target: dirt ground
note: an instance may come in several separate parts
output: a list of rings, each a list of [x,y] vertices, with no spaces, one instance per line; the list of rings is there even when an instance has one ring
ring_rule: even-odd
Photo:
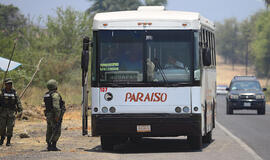
[[[23,156],[27,156],[27,154],[41,154],[46,151],[46,143],[45,139],[46,131],[46,121],[42,111],[43,110],[41,107],[32,112],[25,110],[24,118],[20,120],[16,120],[16,123],[14,129],[14,135],[11,142],[13,146],[7,147],[4,145],[0,147],[0,159],[13,159],[11,158],[6,158],[10,156],[14,157],[18,157],[14,159]],[[62,134],[59,141],[57,146],[62,150],[61,153],[67,152],[72,153],[81,152],[95,147],[99,145],[99,138],[92,137],[86,136],[82,136],[82,131],[81,112],[80,107],[69,107],[65,113],[63,122],[62,127]],[[31,137],[28,138],[20,138],[20,134],[25,133]],[[32,114],[31,117],[27,117],[30,113]],[[27,120],[22,120],[24,119],[29,119]],[[90,127],[89,130],[90,133]]]
[[[4,145],[0,147],[0,160],[60,160],[79,160],[83,159],[96,160],[137,160],[146,159],[150,160],[163,159],[188,159],[186,160],[218,159],[222,160],[229,159],[255,159],[246,150],[218,127],[214,130],[214,140],[209,144],[204,144],[202,151],[195,151],[191,150],[185,138],[181,137],[180,138],[172,137],[161,139],[144,139],[140,142],[130,142],[116,146],[116,151],[112,152],[106,152],[101,150],[99,137],[82,136],[81,121],[81,111],[80,106],[69,106],[65,115],[62,127],[62,134],[57,146],[63,151],[51,152],[46,151],[46,144],[45,140],[46,128],[46,122],[41,107],[38,107],[30,111],[26,109],[25,113],[20,120],[17,120],[14,130],[14,136],[12,140],[12,146],[8,147]],[[20,138],[20,134],[25,133],[31,137],[28,138]],[[28,115],[28,120],[22,120],[27,118]]]

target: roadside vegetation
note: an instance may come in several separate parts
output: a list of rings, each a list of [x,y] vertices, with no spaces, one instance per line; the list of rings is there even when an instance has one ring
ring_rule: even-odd
[[[8,76],[13,79],[15,87],[19,94],[27,85],[36,69],[36,65],[41,58],[44,58],[41,64],[39,71],[30,87],[23,98],[24,108],[28,105],[41,105],[43,95],[46,90],[46,82],[52,78],[56,79],[60,84],[59,88],[68,104],[75,104],[80,105],[81,101],[81,78],[80,59],[82,48],[82,39],[85,35],[91,37],[92,17],[99,12],[109,11],[132,10],[141,5],[167,5],[167,0],[93,0],[89,0],[89,8],[84,12],[74,10],[70,7],[66,9],[56,8],[56,16],[41,17],[34,20],[21,14],[20,9],[12,5],[6,5],[0,4],[0,56],[9,59],[11,54],[15,41],[17,44],[13,60],[22,63],[22,66],[12,71],[8,72]],[[248,18],[242,22],[238,22],[235,18],[228,19],[221,23],[216,23],[217,28],[216,41],[218,54],[222,56],[226,65],[235,66],[248,63],[249,68],[254,68],[255,72],[247,74],[255,74],[259,77],[265,79],[265,85],[268,86],[268,97],[270,97],[269,76],[270,78],[270,41],[269,37],[270,33],[270,11],[267,9],[259,12]],[[0,70],[0,79],[3,80],[4,72]],[[266,6],[269,6],[269,1],[265,0]]]
[[[269,102],[270,98],[270,36],[270,9],[269,11],[270,2],[269,0],[265,0],[266,9],[258,11],[258,12],[244,20],[240,22],[235,18],[226,19],[221,23],[217,22],[216,25],[217,30],[216,39],[217,53],[224,59],[224,63],[231,66],[232,73],[236,68],[236,66],[241,66],[245,67],[245,71],[237,74],[246,75],[254,75],[261,79],[261,84],[268,89],[266,96]]]
[[[46,90],[46,82],[52,78],[56,79],[60,84],[59,89],[67,103],[71,105],[75,104],[80,106],[81,100],[81,70],[80,65],[82,46],[82,39],[86,36],[91,37],[92,19],[97,12],[109,11],[130,10],[135,9],[139,6],[144,5],[166,5],[168,0],[102,0],[89,0],[89,9],[84,12],[80,12],[75,10],[70,7],[66,9],[58,8],[56,10],[56,16],[40,17],[37,21],[22,15],[18,7],[11,5],[4,5],[0,3],[0,56],[9,59],[15,42],[17,43],[13,60],[23,64],[20,67],[8,73],[7,77],[11,77],[14,81],[14,85],[19,95],[29,82],[36,69],[37,64],[41,58],[44,58],[41,64],[39,71],[33,81],[22,100],[25,108],[30,107],[33,105],[38,106],[42,105],[42,99],[43,95]],[[4,71],[0,71],[1,86],[4,75]]]

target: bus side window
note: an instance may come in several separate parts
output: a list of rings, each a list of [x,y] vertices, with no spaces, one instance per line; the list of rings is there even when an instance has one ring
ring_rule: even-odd
[[[208,36],[209,48],[211,52],[211,65],[214,65],[213,57],[213,53],[212,42],[212,33],[208,31]]]
[[[203,35],[202,56],[203,65],[205,66],[209,66],[213,65],[212,53],[211,46],[211,41],[210,32],[204,29],[201,31],[203,31]]]
[[[216,56],[215,43],[215,35],[213,33],[213,49],[214,57],[213,55],[214,60],[214,64],[216,67]]]

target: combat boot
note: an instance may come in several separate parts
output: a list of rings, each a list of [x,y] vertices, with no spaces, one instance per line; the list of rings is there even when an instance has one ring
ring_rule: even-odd
[[[47,149],[48,151],[52,151],[52,144],[48,142],[47,143]]]
[[[52,142],[52,147],[51,151],[62,151],[60,149],[56,147],[56,143],[58,142]]]
[[[5,138],[5,136],[1,136],[0,145],[0,146],[3,145]]]
[[[11,146],[10,140],[11,142],[11,137],[7,137],[6,147],[7,146]]]

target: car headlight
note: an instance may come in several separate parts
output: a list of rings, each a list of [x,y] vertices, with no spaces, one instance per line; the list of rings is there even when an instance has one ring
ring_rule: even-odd
[[[263,95],[256,95],[256,99],[264,99],[266,97]]]
[[[239,97],[239,95],[233,95],[233,94],[228,97],[231,99],[238,99]]]

